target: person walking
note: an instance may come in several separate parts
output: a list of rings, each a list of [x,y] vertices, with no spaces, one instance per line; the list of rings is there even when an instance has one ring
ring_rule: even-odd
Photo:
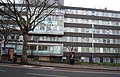
[[[17,61],[17,53],[14,53],[14,63],[18,62]]]

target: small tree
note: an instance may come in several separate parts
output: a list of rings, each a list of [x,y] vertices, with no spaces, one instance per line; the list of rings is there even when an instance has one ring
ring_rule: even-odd
[[[1,4],[0,10],[1,12],[9,17],[15,22],[16,22],[17,26],[19,27],[21,32],[22,32],[23,38],[23,49],[21,61],[22,63],[26,63],[28,62],[27,57],[28,41],[28,34],[29,32],[34,30],[36,26],[40,24],[41,22],[45,20],[45,18],[49,16],[52,12],[53,10],[48,9],[50,8],[56,3],[49,4],[49,0],[23,0],[23,3],[21,4],[16,4],[15,0],[5,0],[7,1],[6,3],[2,0],[0,0],[0,6]]]
[[[75,47],[75,43],[71,43],[71,44],[66,46],[66,48],[67,48],[69,52],[78,52],[78,47]]]

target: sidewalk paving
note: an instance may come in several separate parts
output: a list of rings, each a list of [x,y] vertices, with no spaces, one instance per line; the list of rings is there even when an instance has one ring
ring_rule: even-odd
[[[95,70],[100,70],[113,71],[120,71],[120,67],[108,66],[97,65],[91,64],[93,65],[89,64],[91,65],[75,65],[77,64],[72,65],[68,64],[56,63],[42,62],[38,62],[30,61],[29,64],[34,65],[41,66],[52,67],[65,68],[78,69],[82,69]]]
[[[83,65],[76,64],[72,65],[68,64],[58,63],[44,62],[43,62],[29,61],[29,64],[32,65],[38,66],[51,67],[65,68],[76,69],[80,69],[93,70],[102,70],[111,71],[115,71],[120,72],[120,67],[114,66],[104,66],[102,65],[90,64],[85,65],[81,64]],[[1,63],[11,63],[7,61],[3,62]],[[20,62],[16,63],[19,64],[19,63]]]

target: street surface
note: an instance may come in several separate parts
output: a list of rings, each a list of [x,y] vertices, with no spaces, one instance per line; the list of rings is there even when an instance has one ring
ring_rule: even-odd
[[[40,66],[42,67],[38,66],[26,65],[10,64],[6,64],[0,63],[0,77],[120,77],[120,71],[116,72],[110,71],[99,71],[87,70],[89,71],[85,70],[77,70],[73,69],[75,70],[69,69],[60,68],[52,67],[44,67]]]

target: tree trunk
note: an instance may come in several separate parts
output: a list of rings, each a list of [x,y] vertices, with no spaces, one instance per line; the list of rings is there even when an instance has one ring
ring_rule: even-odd
[[[27,56],[28,44],[28,35],[29,34],[25,33],[23,35],[23,41],[24,39],[23,44],[23,49],[22,54],[21,63],[26,64],[28,63]]]
[[[4,43],[4,47],[5,49],[7,38],[7,36],[3,36]]]

